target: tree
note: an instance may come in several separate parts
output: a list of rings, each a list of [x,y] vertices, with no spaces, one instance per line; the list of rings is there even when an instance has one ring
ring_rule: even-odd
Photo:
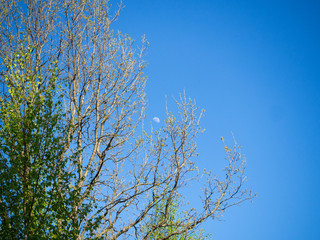
[[[176,195],[172,201],[167,203],[168,198],[164,197],[161,202],[157,203],[153,209],[151,214],[147,220],[146,224],[142,227],[141,236],[148,235],[149,236],[145,239],[151,240],[162,239],[167,236],[175,232],[179,232],[183,217],[179,208],[179,195]],[[186,231],[180,234],[169,237],[170,240],[203,240],[208,239],[208,236],[204,236],[204,232],[203,229],[197,230],[199,229],[191,229],[188,231]],[[166,214],[166,208],[167,210],[168,214]],[[168,207],[165,206],[168,204]]]
[[[47,239],[55,236],[61,238],[72,237],[71,224],[67,217],[71,213],[68,209],[69,202],[75,200],[75,194],[67,187],[72,176],[64,170],[66,162],[59,158],[64,141],[64,133],[65,127],[62,123],[61,105],[59,101],[54,104],[56,73],[56,69],[54,65],[47,85],[43,88],[38,88],[42,79],[40,74],[29,74],[32,70],[25,66],[32,48],[26,49],[21,47],[20,51],[13,55],[13,60],[5,59],[6,69],[3,86],[5,88],[0,97],[0,144],[0,171],[1,175],[0,184],[0,216],[1,226],[0,233],[1,239]]]
[[[48,162],[49,171],[44,171],[43,182],[50,182],[47,189],[45,183],[39,183],[43,191],[33,198],[41,205],[35,209],[35,216],[49,206],[40,204],[48,198],[52,198],[59,202],[59,208],[52,208],[46,224],[40,225],[37,219],[31,223],[36,226],[31,228],[26,224],[21,227],[9,226],[5,220],[6,209],[1,211],[1,230],[8,227],[21,229],[21,236],[28,240],[28,231],[34,231],[35,227],[42,228],[43,235],[49,232],[46,226],[61,226],[57,229],[62,235],[72,231],[73,239],[124,239],[128,237],[139,239],[148,239],[159,229],[170,225],[170,213],[176,194],[191,181],[200,177],[195,164],[196,154],[196,137],[201,131],[199,123],[201,116],[192,100],[182,94],[177,104],[180,113],[176,117],[167,110],[167,118],[159,131],[148,131],[143,128],[146,107],[145,90],[146,77],[142,74],[146,64],[143,59],[148,44],[144,38],[139,48],[129,36],[112,31],[113,22],[117,20],[122,6],[120,2],[116,9],[108,0],[66,0],[62,1],[46,0],[4,1],[0,2],[0,46],[2,97],[8,93],[6,77],[11,75],[14,62],[21,46],[28,50],[28,57],[23,63],[29,79],[34,79],[35,87],[28,94],[36,94],[39,88],[43,100],[39,101],[40,107],[33,107],[33,119],[41,118],[41,129],[53,129],[51,135],[44,134],[54,146],[48,153],[50,160],[44,159],[42,163]],[[246,179],[244,174],[245,163],[236,144],[232,151],[226,147],[227,163],[225,170],[226,176],[221,180],[205,172],[202,209],[186,211],[179,222],[179,227],[160,237],[163,239],[186,234],[210,217],[215,218],[229,207],[254,197],[243,185]],[[24,127],[15,126],[15,120],[8,123],[1,122],[1,136],[2,146],[7,146],[6,151],[13,151],[17,137],[11,142],[4,133],[8,129],[20,129]],[[164,206],[163,221],[151,225],[145,233],[144,226],[159,204]],[[22,186],[32,189],[33,179],[24,182],[13,180],[13,185],[5,185],[8,193]],[[14,100],[11,107],[17,112],[24,108],[28,109],[28,103]],[[4,153],[0,158],[10,166],[14,158]],[[44,164],[34,165],[34,171],[42,171],[48,167]],[[9,198],[1,199],[2,206],[10,203]],[[17,216],[24,222],[27,216],[19,212]],[[27,125],[26,130],[33,132],[37,127]],[[59,108],[59,100],[63,107],[61,111],[54,110],[55,106]],[[49,193],[52,186],[56,187],[55,195]],[[46,148],[39,148],[39,154],[45,154]],[[7,182],[12,180],[11,176],[4,175]],[[52,69],[53,63],[57,65],[54,75]],[[13,206],[20,200],[12,198]],[[44,116],[45,109],[49,109],[50,114]],[[28,195],[20,198],[28,202]],[[6,105],[1,110],[8,114]],[[54,162],[60,164],[56,171]],[[60,238],[53,234],[49,238]],[[60,90],[51,87],[61,86]],[[37,149],[35,144],[29,146]],[[53,95],[56,90],[59,94]]]

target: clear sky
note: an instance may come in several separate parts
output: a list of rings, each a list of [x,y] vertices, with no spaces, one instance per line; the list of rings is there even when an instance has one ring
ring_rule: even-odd
[[[207,110],[202,125],[207,130],[199,139],[199,153],[198,166],[210,169],[222,169],[224,163],[223,156],[223,145],[219,139],[222,135],[231,145],[233,132],[247,159],[247,172],[249,184],[258,195],[255,200],[230,209],[225,215],[222,222],[209,221],[204,226],[207,232],[213,234],[213,239],[220,240],[286,240],[320,240],[320,158],[320,93],[320,1],[272,0],[266,1],[212,0],[127,0],[116,27],[138,40],[144,33],[151,44],[146,59],[149,64],[146,72],[149,77],[147,88],[147,96],[149,100],[149,120],[156,116],[163,119],[165,111],[165,95],[176,96],[185,89],[187,94],[196,100],[199,107]]]

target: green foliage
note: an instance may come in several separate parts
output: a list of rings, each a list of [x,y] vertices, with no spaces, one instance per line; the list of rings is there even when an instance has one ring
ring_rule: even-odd
[[[151,216],[148,220],[146,224],[142,228],[142,234],[147,236],[146,240],[168,239],[171,240],[204,240],[209,238],[204,235],[204,231],[202,229],[198,229],[192,228],[188,231],[184,231],[185,229],[187,219],[184,219],[180,209],[179,208],[180,204],[179,203],[180,197],[177,195],[171,197],[169,193],[166,197],[162,198],[161,201],[156,203]]]
[[[0,239],[21,239],[26,236],[30,239],[60,239],[66,237],[72,240],[72,225],[69,217],[71,209],[69,208],[71,201],[75,201],[75,191],[71,192],[67,184],[73,176],[66,172],[65,160],[61,162],[60,158],[65,140],[64,133],[65,127],[61,120],[63,116],[60,102],[56,92],[56,76],[57,68],[55,63],[51,64],[50,76],[45,86],[41,86],[44,82],[39,71],[29,68],[29,58],[32,48],[24,50],[22,46],[20,51],[11,59],[6,59],[7,73],[2,81],[2,92],[0,96],[0,191]]]

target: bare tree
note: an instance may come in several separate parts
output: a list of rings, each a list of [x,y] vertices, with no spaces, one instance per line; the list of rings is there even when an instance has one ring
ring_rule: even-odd
[[[9,59],[12,59],[20,45],[33,48],[26,64],[30,74],[43,76],[38,89],[46,89],[53,62],[59,66],[56,82],[60,87],[63,95],[65,124],[69,126],[65,132],[66,136],[61,153],[57,158],[61,161],[65,161],[69,171],[74,176],[70,182],[70,189],[78,193],[78,201],[72,201],[70,221],[77,231],[77,239],[125,239],[129,237],[139,239],[149,239],[154,231],[173,224],[168,219],[170,208],[180,189],[199,177],[205,186],[203,190],[202,208],[189,210],[176,224],[175,230],[162,237],[163,240],[187,232],[211,217],[215,218],[229,207],[253,197],[250,191],[242,187],[246,179],[244,174],[245,164],[237,145],[231,150],[226,147],[227,164],[225,168],[225,177],[221,180],[209,174],[199,174],[194,162],[197,155],[196,148],[196,136],[202,131],[199,124],[201,116],[192,100],[182,95],[177,103],[179,115],[175,116],[167,110],[167,119],[159,131],[145,131],[142,126],[146,108],[145,89],[146,78],[143,72],[146,65],[143,59],[148,43],[143,37],[139,48],[130,37],[114,31],[111,24],[116,21],[123,6],[121,2],[111,5],[109,0],[36,0],[16,1],[2,0],[0,4],[0,56],[2,77],[7,73],[4,67]],[[141,230],[152,213],[152,209],[161,202],[164,207],[162,220],[151,226],[147,232]]]

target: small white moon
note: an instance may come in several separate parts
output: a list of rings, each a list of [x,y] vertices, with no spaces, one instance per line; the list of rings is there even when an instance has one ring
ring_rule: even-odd
[[[160,123],[160,119],[158,117],[154,117],[153,120],[155,123]]]

